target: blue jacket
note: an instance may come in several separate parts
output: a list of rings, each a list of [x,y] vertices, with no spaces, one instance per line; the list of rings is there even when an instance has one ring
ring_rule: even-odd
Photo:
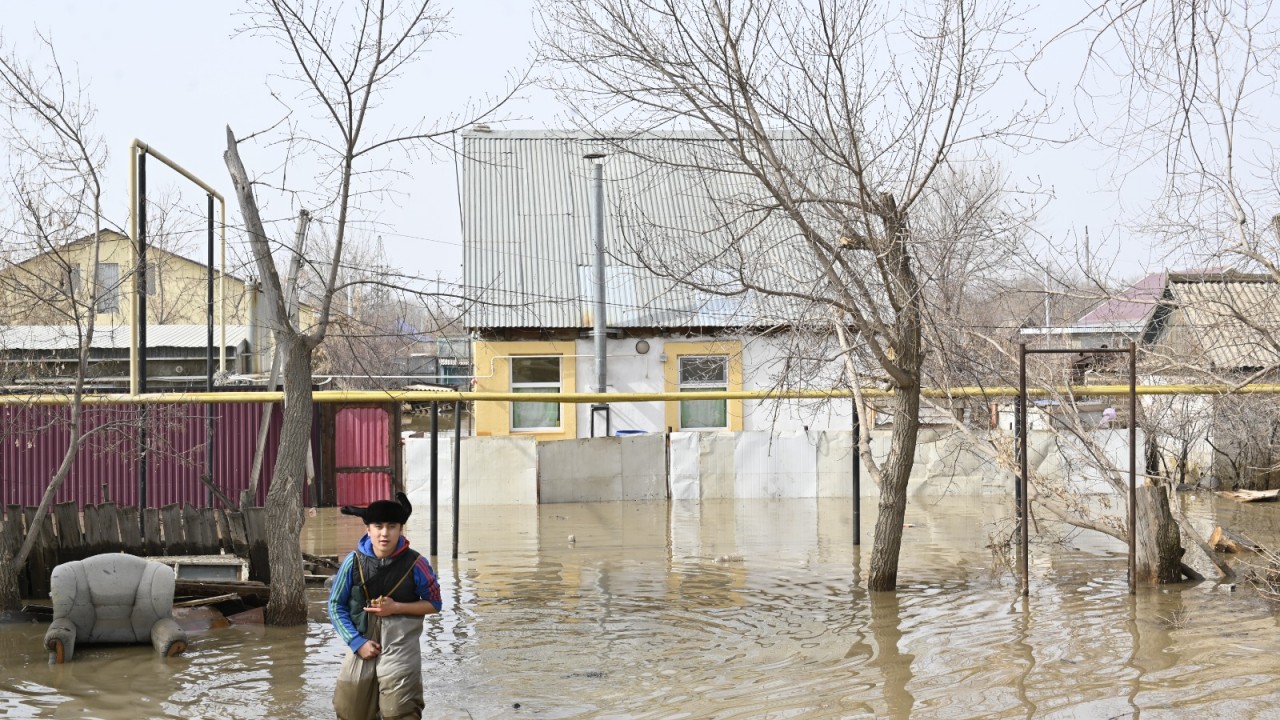
[[[355,565],[357,553],[375,558],[370,538],[366,533],[359,542],[357,548],[345,558],[333,581],[328,602],[328,613],[332,624],[343,642],[355,653],[367,640],[357,629],[351,615],[350,606],[353,583],[357,582]],[[437,612],[443,607],[437,578],[431,566],[424,556],[419,556],[413,567],[413,577],[418,597],[431,603]],[[392,558],[406,551],[409,545],[407,538],[402,536]]]

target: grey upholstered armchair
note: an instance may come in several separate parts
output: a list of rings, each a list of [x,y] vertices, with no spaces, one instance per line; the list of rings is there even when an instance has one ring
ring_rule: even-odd
[[[175,584],[174,571],[166,565],[124,553],[108,553],[58,565],[51,574],[51,596],[53,603],[53,620],[45,636],[51,663],[63,663],[72,660],[77,643],[152,643],[158,653],[172,657],[186,649],[186,635],[171,616]]]

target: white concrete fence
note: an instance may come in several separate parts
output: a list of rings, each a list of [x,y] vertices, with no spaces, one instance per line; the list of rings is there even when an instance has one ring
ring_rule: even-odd
[[[663,499],[852,497],[851,433],[847,431],[805,432],[673,433],[668,437],[661,434],[540,442],[528,437],[470,437],[461,439],[461,498],[463,505],[558,503]],[[1013,494],[1015,476],[997,466],[962,434],[948,429],[922,428],[908,492],[917,496]],[[1068,479],[1084,493],[1109,492],[1083,442],[1044,431],[1031,431],[1028,461],[1034,473]],[[415,505],[429,503],[430,438],[406,436],[404,452],[407,491]],[[1091,443],[1112,467],[1128,470],[1128,430],[1099,430]],[[452,437],[441,436],[438,463],[438,496],[442,504],[452,502]],[[872,455],[881,461],[888,454],[890,431],[872,432]],[[874,498],[879,492],[864,466],[860,495]]]

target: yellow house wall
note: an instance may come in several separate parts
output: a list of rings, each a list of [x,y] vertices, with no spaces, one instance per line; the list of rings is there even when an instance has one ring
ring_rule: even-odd
[[[576,389],[575,342],[537,341],[493,342],[477,340],[474,345],[474,357],[477,392],[510,392],[510,356],[561,356],[561,392]],[[576,439],[576,408],[571,404],[561,404],[561,432],[511,432],[511,402],[477,402],[475,410],[476,434],[481,436],[530,435],[540,440]]]
[[[669,392],[679,392],[679,357],[685,355],[728,355],[728,391],[741,391],[743,383],[742,356],[741,341],[734,341],[669,341],[664,344],[663,351],[667,357],[664,369],[665,383],[665,390]],[[743,428],[743,402],[739,400],[727,400],[728,430],[741,432]],[[665,402],[666,427],[679,429],[679,402]]]
[[[206,268],[202,265],[166,251],[154,250],[149,253],[148,261],[157,266],[159,285],[155,293],[147,296],[149,322],[156,324],[199,325],[206,323]],[[10,308],[26,308],[25,316],[7,318],[8,324],[66,324],[68,319],[46,307],[43,313],[40,308],[56,296],[56,287],[62,276],[61,261],[47,254],[27,261],[7,273],[13,280],[5,283]],[[128,324],[131,310],[133,284],[128,272],[134,265],[132,244],[126,236],[103,237],[99,244],[99,263],[116,263],[119,274],[117,311],[97,314],[94,322],[101,326]],[[228,276],[224,282],[226,323],[230,325],[250,325],[248,289],[244,281]],[[67,263],[79,266],[81,292],[87,291],[92,280],[93,243],[85,241],[60,249],[58,253]],[[215,273],[215,302],[219,295],[219,274]],[[222,322],[216,306],[214,323]]]

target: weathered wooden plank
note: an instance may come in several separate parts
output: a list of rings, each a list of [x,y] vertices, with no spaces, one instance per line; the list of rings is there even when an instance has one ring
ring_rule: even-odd
[[[37,537],[28,561],[30,598],[44,598],[49,596],[49,581],[52,570],[58,563],[58,549],[52,516],[47,513],[39,527],[35,522],[36,508],[29,508],[24,513],[26,528],[37,528]]]
[[[1235,500],[1239,502],[1272,502],[1280,500],[1280,489],[1263,490],[1262,491],[1242,489],[1233,491],[1217,491],[1218,495]]]
[[[195,526],[198,535],[193,541],[189,533],[188,541],[191,554],[213,555],[219,552],[216,523],[213,508],[195,508],[188,505],[184,512],[184,522],[188,517],[192,518],[187,527]]]
[[[256,507],[244,509],[245,524],[248,546],[249,572],[250,580],[266,583],[270,583],[270,573],[269,558],[267,546],[267,520],[265,508]]]
[[[107,502],[99,506],[99,517],[101,524],[101,552],[121,552],[123,548],[118,514],[116,504]]]
[[[184,555],[189,554],[186,532],[182,522],[182,507],[176,504],[161,507],[160,512],[164,538],[164,555]]]
[[[80,518],[80,512],[76,502],[68,502],[55,505],[54,511],[57,553],[58,563],[82,559],[88,555]]]
[[[210,509],[213,514],[217,532],[218,548],[218,552],[234,553],[230,539],[230,529],[225,510],[219,508]]]
[[[84,543],[83,550],[85,557],[101,553],[101,530],[99,518],[99,507],[92,505],[84,506],[82,522]]]
[[[143,554],[149,556],[158,556],[164,554],[164,541],[161,517],[159,508],[145,508],[143,512],[144,524],[144,535],[142,539]]]
[[[137,508],[129,507],[118,507],[116,511],[118,528],[120,533],[121,551],[132,554],[141,555],[145,554],[142,539],[142,531],[139,525]]]
[[[185,504],[182,509],[182,520],[185,531],[186,547],[184,554],[204,554],[202,532],[197,509],[189,504]]]
[[[226,516],[230,533],[231,551],[241,557],[247,558],[249,551],[244,515],[240,511],[228,510]]]
[[[19,552],[23,538],[23,520],[20,508],[11,506],[0,528],[0,543],[4,544],[6,552],[4,557],[13,558]],[[23,586],[24,582],[28,582],[25,577],[25,573],[21,573],[18,579],[20,595],[24,590]]]
[[[26,536],[26,523],[24,509],[18,505],[9,505],[6,515],[17,536],[17,544],[14,550],[15,555]],[[30,564],[28,563],[19,577],[19,591],[22,597],[34,597],[31,591]]]

